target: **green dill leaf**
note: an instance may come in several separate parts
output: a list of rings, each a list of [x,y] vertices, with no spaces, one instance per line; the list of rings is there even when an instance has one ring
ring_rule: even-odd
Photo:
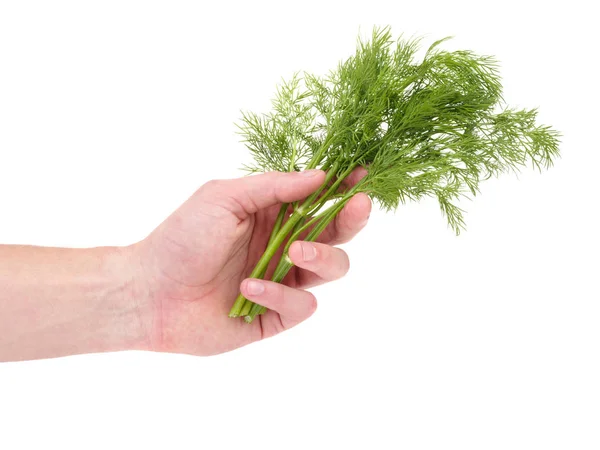
[[[559,155],[559,133],[547,126],[536,124],[536,109],[518,110],[507,107],[504,102],[497,60],[491,56],[479,55],[467,50],[446,51],[442,47],[447,38],[436,40],[418,60],[421,38],[392,40],[390,27],[374,28],[369,40],[358,38],[356,52],[324,77],[308,73],[295,75],[277,89],[271,114],[243,113],[241,129],[245,142],[256,160],[250,171],[290,171],[316,167],[337,167],[338,176],[359,165],[366,167],[369,173],[356,191],[365,192],[384,209],[392,210],[402,203],[432,196],[437,199],[450,227],[457,232],[464,228],[463,211],[456,205],[460,197],[477,195],[480,181],[507,172],[515,172],[529,164],[538,169],[548,168]]]

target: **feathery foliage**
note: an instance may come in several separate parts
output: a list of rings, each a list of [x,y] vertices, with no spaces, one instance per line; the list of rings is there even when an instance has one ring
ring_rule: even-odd
[[[529,164],[538,169],[548,168],[559,154],[559,134],[549,127],[536,124],[536,109],[518,110],[509,108],[504,103],[497,62],[494,58],[463,50],[447,51],[442,49],[443,39],[433,43],[419,60],[420,39],[392,40],[390,28],[375,28],[369,40],[358,39],[356,53],[323,77],[307,73],[296,75],[278,89],[271,114],[244,113],[240,130],[255,162],[250,171],[296,171],[319,167],[328,172],[327,183],[299,207],[285,222],[287,205],[283,205],[267,249],[252,276],[262,277],[276,249],[289,237],[286,248],[305,230],[313,227],[306,239],[315,239],[354,194],[364,191],[385,210],[394,210],[399,204],[428,197],[436,198],[452,229],[458,234],[464,227],[463,211],[456,204],[461,196],[477,195],[480,181],[505,172],[516,171]],[[262,309],[240,296],[229,314],[234,317],[240,315],[251,321]],[[358,166],[366,167],[367,174],[357,185],[345,192],[339,190],[340,182]],[[292,266],[284,256],[276,267],[274,279],[279,282]],[[338,201],[324,210],[328,200]]]

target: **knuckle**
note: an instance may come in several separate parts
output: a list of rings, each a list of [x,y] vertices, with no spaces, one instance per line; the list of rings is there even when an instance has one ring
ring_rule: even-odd
[[[267,172],[262,175],[271,185],[277,186],[281,181],[281,179],[285,176],[285,172],[275,171],[269,171],[271,172]]]
[[[287,192],[289,185],[288,180],[285,173],[280,172],[274,172],[272,177],[271,190],[271,195],[279,201],[283,202],[282,198],[287,198]]]
[[[224,180],[218,179],[214,179],[205,183],[200,187],[199,192],[203,193],[214,194],[219,192],[223,190],[226,183],[226,181]]]

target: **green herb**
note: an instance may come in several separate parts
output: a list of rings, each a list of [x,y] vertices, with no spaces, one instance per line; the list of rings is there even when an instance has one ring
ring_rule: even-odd
[[[425,197],[435,197],[453,230],[458,234],[464,226],[463,211],[455,204],[461,196],[476,196],[480,181],[531,164],[538,169],[547,168],[558,155],[559,134],[551,128],[536,124],[536,110],[518,110],[509,108],[504,104],[497,63],[494,58],[467,51],[446,51],[441,49],[442,39],[430,46],[421,59],[417,61],[420,39],[394,41],[388,27],[374,30],[369,41],[359,39],[356,53],[322,78],[311,74],[297,75],[280,87],[273,102],[273,112],[266,114],[244,113],[240,129],[256,163],[246,168],[253,172],[272,171],[293,171],[320,168],[327,172],[326,181],[312,196],[294,205],[293,213],[287,214],[289,204],[282,205],[266,249],[250,277],[263,278],[270,262],[279,247],[284,245],[284,252],[271,279],[279,283],[292,267],[286,249],[306,230],[311,230],[305,240],[314,241],[354,194],[364,191],[385,210],[392,210],[409,200],[417,201]],[[230,317],[243,316],[248,323],[265,310],[239,295],[230,312]],[[367,175],[353,187],[343,191],[341,183],[358,166],[366,167]]]

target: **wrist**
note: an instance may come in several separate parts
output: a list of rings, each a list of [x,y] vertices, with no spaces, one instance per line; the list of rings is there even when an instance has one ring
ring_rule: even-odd
[[[153,332],[150,326],[152,313],[148,292],[145,288],[143,269],[139,258],[138,243],[123,247],[105,247],[104,251],[102,268],[110,282],[109,294],[107,300],[107,305],[113,305],[117,313],[114,317],[112,332],[113,346],[112,351],[129,350],[149,350],[153,348],[152,341]]]

